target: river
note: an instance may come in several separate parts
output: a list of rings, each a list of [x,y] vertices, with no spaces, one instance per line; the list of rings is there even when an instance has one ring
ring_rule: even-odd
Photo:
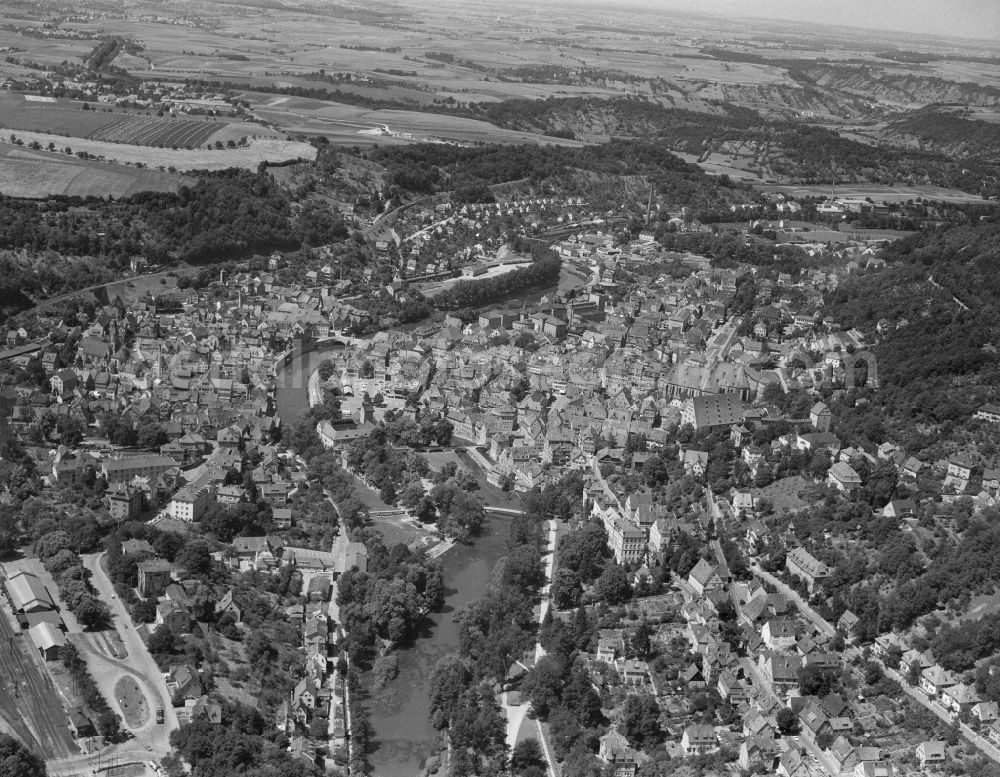
[[[437,735],[430,722],[429,680],[437,659],[459,649],[459,629],[453,617],[463,606],[485,594],[491,572],[506,547],[508,519],[488,514],[482,533],[470,545],[457,545],[441,557],[446,585],[445,603],[442,612],[432,614],[425,619],[419,639],[396,650],[400,674],[387,688],[370,696],[367,701],[376,749],[370,756],[374,777],[417,777],[424,762],[433,752]],[[294,357],[278,375],[275,396],[277,411],[284,424],[291,424],[298,415],[309,407],[307,384],[309,375],[326,358],[341,347],[331,347]]]
[[[458,653],[460,628],[453,618],[467,603],[484,596],[492,570],[506,548],[508,519],[488,515],[481,535],[468,545],[457,545],[441,557],[447,589],[443,611],[427,616],[419,639],[397,651],[400,674],[384,691],[373,694],[369,699],[369,710],[376,748],[370,757],[375,777],[417,777],[425,760],[433,751],[437,735],[430,722],[430,677],[438,659],[449,653]]]

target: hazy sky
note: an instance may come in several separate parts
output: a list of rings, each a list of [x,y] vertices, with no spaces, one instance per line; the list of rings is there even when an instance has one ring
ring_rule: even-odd
[[[1000,52],[1000,0],[603,0],[590,0],[608,6],[629,4],[681,9],[731,17],[773,18],[868,28],[872,30],[889,30],[913,33],[967,37],[995,41]]]

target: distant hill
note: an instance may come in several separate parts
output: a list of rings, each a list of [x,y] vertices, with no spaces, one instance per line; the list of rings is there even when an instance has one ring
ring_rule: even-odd
[[[956,157],[973,157],[1000,164],[1000,125],[984,121],[965,118],[947,107],[933,105],[891,122],[884,133],[889,138],[912,138],[923,147]]]

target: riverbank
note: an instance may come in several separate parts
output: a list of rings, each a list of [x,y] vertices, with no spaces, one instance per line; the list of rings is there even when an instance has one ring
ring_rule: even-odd
[[[322,392],[319,386],[320,377],[318,368],[309,375],[307,391],[308,391],[308,400],[310,408],[321,405],[323,401]]]

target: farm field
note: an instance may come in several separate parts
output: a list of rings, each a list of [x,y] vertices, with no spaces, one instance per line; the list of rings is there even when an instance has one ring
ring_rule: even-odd
[[[54,133],[71,137],[155,147],[193,148],[231,140],[238,142],[243,138],[277,138],[282,136],[277,131],[254,123],[216,118],[173,116],[168,115],[161,117],[150,111],[115,108],[94,103],[88,110],[83,110],[83,102],[70,100],[36,101],[28,100],[17,94],[0,94],[0,124],[12,130]]]
[[[500,128],[488,122],[413,111],[391,110],[375,110],[328,101],[246,92],[239,96],[252,103],[252,113],[260,119],[279,126],[289,133],[327,136],[332,142],[353,145],[394,142],[392,137],[366,133],[386,124],[392,132],[412,135],[412,141],[443,139],[461,142],[534,143],[551,143],[563,145],[583,145],[578,142]]]
[[[214,122],[197,119],[172,119],[127,117],[105,126],[87,136],[91,139],[96,140],[145,146],[173,148],[196,148],[207,144],[212,136],[226,125]]]
[[[838,197],[864,198],[869,197],[876,201],[903,202],[920,197],[926,199],[957,203],[970,203],[987,204],[991,202],[978,196],[958,190],[929,185],[838,184],[836,192]],[[795,197],[824,197],[830,195],[830,187],[822,185],[801,185],[761,184],[753,183],[753,187],[763,192],[789,194]]]
[[[58,149],[70,143],[74,152],[83,151],[106,160],[121,163],[139,163],[152,168],[173,168],[180,171],[205,170],[219,170],[231,168],[255,169],[262,162],[280,162],[298,159],[315,159],[316,149],[308,143],[270,139],[253,140],[245,147],[234,149],[173,149],[105,142],[78,138],[68,138],[53,134],[33,132],[15,132],[16,137],[28,144],[36,140],[43,148],[53,142]],[[0,138],[6,140],[11,133],[9,128],[0,128]]]
[[[5,143],[0,143],[0,193],[13,197],[39,198],[53,195],[115,197],[123,197],[143,191],[169,192],[177,190],[182,183],[193,183],[193,179],[179,174],[79,159],[75,156],[43,151],[36,151]],[[57,147],[62,148],[67,139],[61,138]]]
[[[11,129],[45,132],[56,129],[71,136],[86,137],[127,116],[148,116],[147,112],[128,111],[95,105],[91,106],[93,110],[82,110],[83,102],[68,100],[59,100],[51,102],[28,101],[21,95],[9,93],[0,93],[0,123]]]

